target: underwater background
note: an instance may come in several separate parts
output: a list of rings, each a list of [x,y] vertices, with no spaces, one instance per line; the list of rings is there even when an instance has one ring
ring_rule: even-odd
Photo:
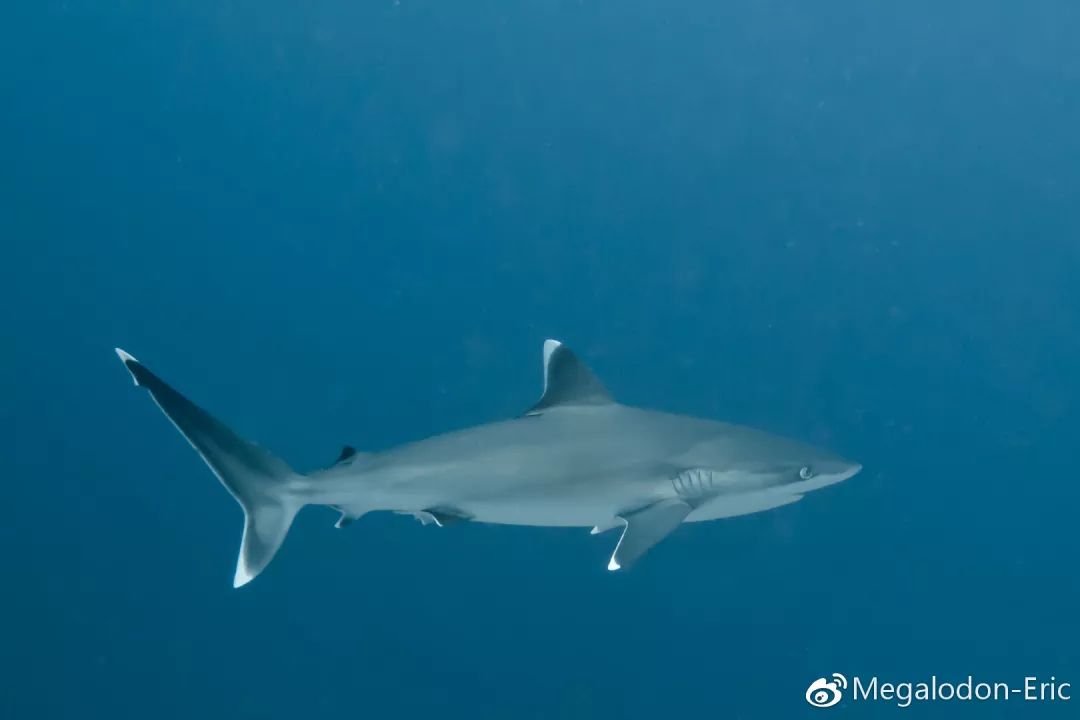
[[[833,672],[899,681],[1049,678],[1080,684],[1078,549],[1080,398],[1080,6],[1071,0],[978,3],[755,0],[674,3],[657,0],[90,2],[14,2],[0,10],[0,372],[4,503],[0,504],[0,718],[670,718],[896,717],[1075,717],[1075,702],[894,704],[846,701],[828,711],[806,705],[806,685]],[[553,336],[575,348],[621,402],[749,424],[827,447],[865,464],[859,477],[772,512],[680,528],[627,574],[604,569],[617,535],[471,524],[439,531],[394,514],[373,514],[339,532],[328,509],[303,511],[273,565],[247,588],[231,589],[242,512],[112,354],[118,344],[231,426],[304,470],[330,465],[344,443],[368,450],[522,412],[541,392],[541,342]]]

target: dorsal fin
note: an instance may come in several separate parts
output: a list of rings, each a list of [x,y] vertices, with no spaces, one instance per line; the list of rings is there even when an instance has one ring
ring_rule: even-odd
[[[527,411],[527,415],[536,414],[552,407],[582,405],[600,405],[614,402],[603,385],[586,364],[581,361],[573,352],[559,341],[549,339],[544,342],[544,390],[540,401]]]

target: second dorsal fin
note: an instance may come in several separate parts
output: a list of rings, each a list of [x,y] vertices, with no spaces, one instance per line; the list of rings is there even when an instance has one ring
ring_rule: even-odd
[[[585,363],[580,360],[572,351],[557,340],[549,339],[544,342],[544,390],[541,398],[526,414],[537,414],[547,409],[559,406],[590,405],[601,405],[615,402],[600,381]]]
[[[357,455],[357,450],[351,446],[347,445],[342,448],[342,449],[337,459],[334,464],[338,464],[349,460],[353,458]]]

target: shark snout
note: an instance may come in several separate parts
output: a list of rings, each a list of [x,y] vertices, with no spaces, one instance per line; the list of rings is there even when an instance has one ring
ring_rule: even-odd
[[[838,481],[841,481],[849,479],[857,474],[861,471],[863,466],[858,463],[850,462],[840,475]]]
[[[862,465],[859,463],[842,459],[838,459],[827,464],[826,468],[822,474],[826,477],[828,484],[835,484],[849,479],[859,473],[862,469]]]
[[[791,488],[802,493],[824,488],[844,481],[859,473],[862,469],[862,465],[855,462],[839,459],[833,459],[825,461],[819,461],[815,467],[816,472],[812,478],[797,482]]]

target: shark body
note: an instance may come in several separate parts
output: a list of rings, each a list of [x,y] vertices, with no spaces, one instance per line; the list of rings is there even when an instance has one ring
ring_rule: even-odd
[[[296,513],[306,505],[329,505],[341,513],[337,526],[343,527],[370,511],[387,510],[414,515],[424,523],[442,526],[465,520],[513,525],[593,527],[593,534],[621,526],[622,533],[607,569],[624,569],[681,524],[759,512],[795,502],[806,493],[848,479],[862,466],[809,445],[738,425],[630,407],[615,402],[594,374],[565,345],[550,339],[544,344],[544,391],[539,403],[517,418],[443,434],[376,453],[359,453],[347,446],[334,466],[302,475],[265,450],[245,440],[176,391],[122,349],[116,351],[138,385],[144,387],[244,509],[245,526],[234,582],[236,588],[247,583],[266,567],[282,543]]]

